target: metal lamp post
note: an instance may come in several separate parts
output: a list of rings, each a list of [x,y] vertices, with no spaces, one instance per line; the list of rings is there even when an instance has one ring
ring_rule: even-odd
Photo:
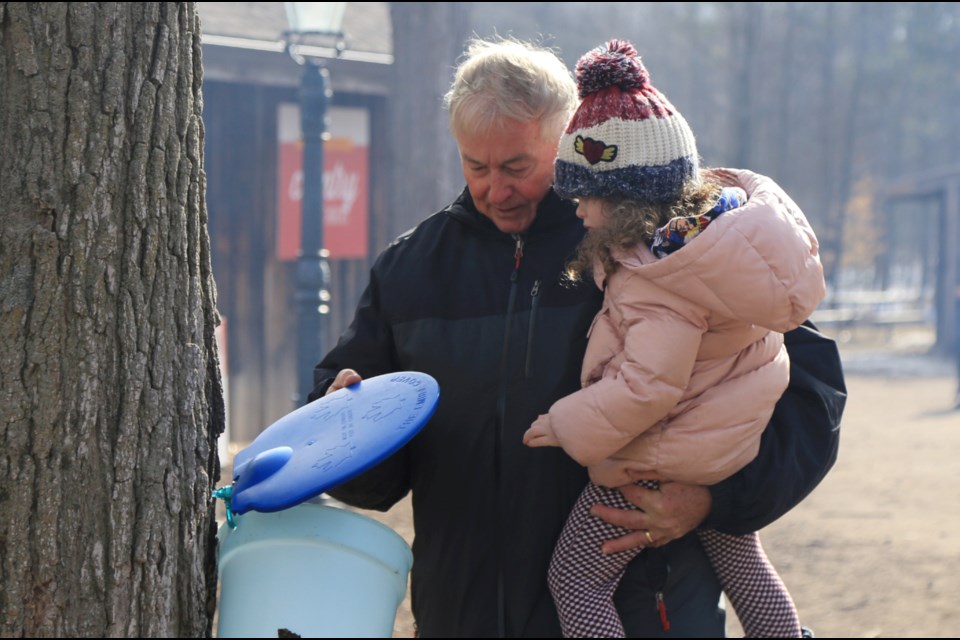
[[[340,27],[346,2],[285,3],[290,30],[285,33],[288,53],[303,67],[300,96],[301,125],[303,144],[303,192],[301,216],[301,247],[298,256],[296,274],[296,301],[298,312],[297,366],[298,370],[297,392],[294,397],[294,407],[303,405],[313,387],[313,368],[322,356],[322,315],[329,313],[329,266],[326,260],[327,253],[323,246],[323,145],[327,132],[327,109],[332,95],[328,71],[321,61],[300,55],[295,44],[315,37],[335,39],[337,52],[342,51],[342,34]]]

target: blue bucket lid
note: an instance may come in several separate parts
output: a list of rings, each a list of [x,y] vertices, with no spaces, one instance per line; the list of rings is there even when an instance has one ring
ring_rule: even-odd
[[[237,515],[251,510],[273,512],[289,508],[324,492],[371,468],[398,450],[414,436],[432,416],[439,398],[438,383],[431,376],[418,372],[399,372],[370,378],[316,400],[288,414],[270,426],[235,457],[230,509]]]

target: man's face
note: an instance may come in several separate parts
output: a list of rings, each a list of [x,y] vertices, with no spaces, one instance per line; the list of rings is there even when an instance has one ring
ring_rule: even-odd
[[[479,212],[491,219],[501,232],[513,234],[524,232],[530,227],[536,215],[537,206],[547,193],[554,180],[554,163],[560,138],[544,140],[540,133],[540,121],[525,121],[507,120],[486,134],[455,133],[461,159],[463,173],[473,200]]]

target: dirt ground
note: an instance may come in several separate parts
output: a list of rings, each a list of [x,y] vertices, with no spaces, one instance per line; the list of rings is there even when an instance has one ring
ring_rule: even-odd
[[[874,366],[869,359],[860,358],[861,366],[847,374],[849,399],[843,420],[839,462],[820,486],[800,505],[761,533],[766,550],[795,598],[803,623],[812,628],[818,637],[884,638],[960,637],[960,412],[952,409],[957,382],[949,367],[906,367],[889,358]],[[387,514],[365,513],[390,525],[408,541],[413,540],[408,501],[401,502]],[[414,631],[407,601],[399,610],[394,637],[412,637]],[[845,359],[858,360],[857,345],[841,346]],[[730,636],[743,635],[734,617],[727,628]]]

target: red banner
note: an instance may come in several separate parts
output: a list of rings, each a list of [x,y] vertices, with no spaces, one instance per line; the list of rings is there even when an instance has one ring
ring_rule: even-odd
[[[323,243],[331,259],[353,259],[366,257],[368,249],[368,194],[369,190],[368,149],[365,143],[366,131],[353,136],[333,136],[324,145],[323,206]],[[278,155],[278,216],[277,255],[280,260],[296,260],[301,244],[301,215],[304,180],[302,168],[302,143],[299,139],[299,126],[292,132],[291,117],[299,118],[298,112],[292,115],[288,104],[280,113],[281,122]],[[358,119],[355,113],[344,118],[356,129]]]

